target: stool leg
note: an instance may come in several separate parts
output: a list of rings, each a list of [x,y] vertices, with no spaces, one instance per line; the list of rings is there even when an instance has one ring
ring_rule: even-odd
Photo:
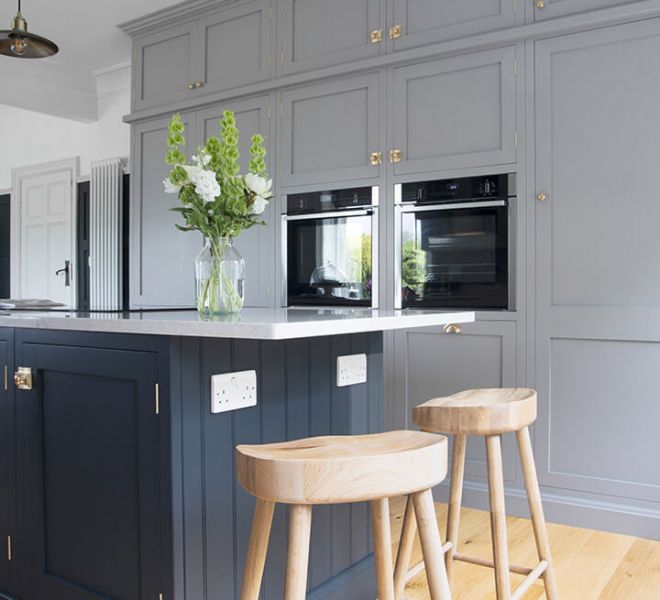
[[[305,600],[306,596],[312,513],[312,507],[307,505],[291,505],[289,517],[288,542],[287,562],[284,600]]]
[[[454,569],[454,555],[458,549],[459,524],[462,499],[462,493],[464,474],[467,435],[455,435],[454,440],[451,472],[450,493],[447,523],[447,541],[451,542],[452,546],[445,554],[445,561],[448,579],[451,585]]]
[[[539,489],[529,429],[526,427],[516,433],[520,454],[526,489],[539,558],[546,561],[548,566],[543,576],[547,600],[555,600],[559,598],[551,556],[550,547]]]
[[[389,502],[387,498],[371,501],[371,512],[374,537],[374,546],[377,586],[378,600],[394,600],[394,587],[392,561],[390,523]]]
[[[486,436],[486,445],[488,468],[488,474],[493,552],[495,571],[496,592],[497,600],[510,600],[511,592],[507,538],[507,531],[501,447],[501,437],[498,435]]]
[[[410,495],[407,499],[402,531],[397,554],[394,579],[394,588],[395,600],[399,599],[404,591],[416,533],[416,524],[413,501]]]
[[[253,521],[241,592],[240,600],[258,600],[261,586],[273,518],[275,503],[260,499],[257,500]]]
[[[420,537],[428,584],[432,600],[450,600],[451,594],[445,566],[441,540],[435,513],[432,493],[430,489],[413,494],[413,500]]]

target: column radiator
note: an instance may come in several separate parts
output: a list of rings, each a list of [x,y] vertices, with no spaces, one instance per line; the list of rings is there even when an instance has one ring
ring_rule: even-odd
[[[89,232],[90,272],[90,310],[116,310],[122,308],[122,191],[123,161],[120,157],[93,162],[91,166],[90,195],[90,228]]]

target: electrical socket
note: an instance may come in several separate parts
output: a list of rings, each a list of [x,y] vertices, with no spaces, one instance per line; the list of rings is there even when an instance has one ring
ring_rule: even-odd
[[[353,355],[337,356],[337,372],[336,377],[337,383],[337,387],[344,387],[367,382],[367,359],[366,354],[357,354]]]
[[[223,412],[236,410],[257,405],[257,383],[256,370],[247,371],[213,375],[211,378],[211,412],[215,414]]]

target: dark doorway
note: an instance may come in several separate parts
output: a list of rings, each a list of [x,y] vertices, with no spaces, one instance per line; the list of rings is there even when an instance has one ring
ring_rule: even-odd
[[[0,298],[10,298],[10,233],[11,229],[10,224],[10,194],[0,195]]]

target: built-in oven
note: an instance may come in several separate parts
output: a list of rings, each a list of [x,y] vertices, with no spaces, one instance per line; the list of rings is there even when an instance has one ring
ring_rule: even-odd
[[[283,306],[337,306],[378,307],[378,217],[379,188],[376,186],[293,194],[286,196],[286,214],[282,215]]]
[[[399,184],[395,186],[395,308],[441,308],[495,310],[513,310],[512,234],[514,219],[516,187],[514,174],[503,174],[443,180]]]

